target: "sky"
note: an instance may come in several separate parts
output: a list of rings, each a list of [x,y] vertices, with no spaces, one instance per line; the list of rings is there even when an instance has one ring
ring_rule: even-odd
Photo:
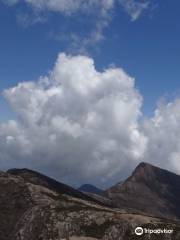
[[[178,0],[170,1],[150,0],[55,0],[0,0],[0,110],[0,169],[6,169],[16,167],[26,167],[36,169],[76,187],[82,183],[93,183],[100,187],[106,187],[117,182],[126,177],[139,162],[146,161],[180,174],[180,100],[179,96],[180,56],[180,17],[179,12],[180,4]]]

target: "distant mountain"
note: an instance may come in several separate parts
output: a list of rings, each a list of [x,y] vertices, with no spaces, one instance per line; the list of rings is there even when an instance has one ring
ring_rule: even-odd
[[[85,184],[78,188],[79,192],[80,191],[89,193],[100,194],[104,191],[100,189],[95,186],[94,186],[90,184]]]
[[[140,163],[136,168],[130,177],[124,181],[108,189],[104,193],[104,195],[109,198],[114,206],[121,208],[131,209],[131,211],[138,212],[149,215],[158,217],[169,218],[180,218],[180,176],[170,172],[151,165],[147,163]]]

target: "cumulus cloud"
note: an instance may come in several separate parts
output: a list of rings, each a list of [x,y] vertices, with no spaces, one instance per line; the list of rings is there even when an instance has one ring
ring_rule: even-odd
[[[154,117],[150,119],[145,120],[143,129],[146,136],[148,136],[148,147],[146,153],[144,157],[150,162],[165,168],[169,169],[178,173],[180,173],[180,99],[176,98],[173,102],[167,103],[160,103],[156,110]]]
[[[54,67],[48,76],[42,77],[37,82],[22,82],[13,88],[7,89],[4,93],[18,119],[0,125],[0,157],[1,165],[8,167],[16,166],[19,167],[28,166],[32,168],[45,169],[52,173],[57,171],[59,177],[72,183],[73,179],[80,182],[94,181],[94,183],[106,182],[122,172],[126,167],[137,164],[144,154],[146,147],[147,140],[145,135],[140,131],[138,122],[141,115],[142,98],[135,86],[134,79],[132,78],[120,68],[109,68],[101,72],[96,70],[92,59],[84,56],[71,56],[60,53]]]

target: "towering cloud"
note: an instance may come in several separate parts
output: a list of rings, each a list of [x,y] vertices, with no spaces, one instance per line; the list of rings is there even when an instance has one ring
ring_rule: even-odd
[[[174,171],[180,174],[180,166],[179,162],[180,154],[180,100],[177,99],[170,103],[159,104],[155,112],[154,117],[145,119],[141,112],[142,101],[142,97],[136,88],[134,80],[120,68],[109,68],[101,72],[96,70],[93,59],[83,56],[72,56],[60,53],[53,69],[47,76],[41,77],[36,81],[20,83],[13,88],[8,89],[3,92],[5,96],[16,115],[16,120],[11,120],[0,125],[0,165],[5,168],[12,167],[28,167],[43,170],[72,184],[74,179],[78,182],[83,182],[106,183],[113,180],[118,182],[120,177],[131,167],[133,167],[143,160],[161,166]]]
[[[7,90],[3,92],[17,116],[17,119],[0,125],[0,157],[1,165],[12,167],[13,165],[21,167],[30,165],[35,168],[46,168],[50,171],[58,171],[59,176],[73,178],[81,180],[87,181],[91,179],[105,181],[119,173],[126,167],[132,164],[136,164],[143,155],[146,148],[147,139],[139,129],[138,119],[141,117],[141,110],[142,98],[134,85],[134,80],[125,73],[122,69],[114,68],[109,68],[102,72],[96,70],[92,59],[84,56],[76,56],[76,57],[60,54],[53,69],[48,76],[42,77],[37,82],[26,82],[20,83],[15,87]]]

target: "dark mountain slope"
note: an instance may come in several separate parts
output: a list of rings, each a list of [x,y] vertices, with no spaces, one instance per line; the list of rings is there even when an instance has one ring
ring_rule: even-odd
[[[140,163],[136,168],[132,174],[128,179],[123,182],[112,187],[104,192],[105,196],[111,199],[114,205],[120,208],[128,208],[135,212],[139,212],[154,216],[169,218],[180,218],[180,176],[170,172],[151,165],[147,163]]]

